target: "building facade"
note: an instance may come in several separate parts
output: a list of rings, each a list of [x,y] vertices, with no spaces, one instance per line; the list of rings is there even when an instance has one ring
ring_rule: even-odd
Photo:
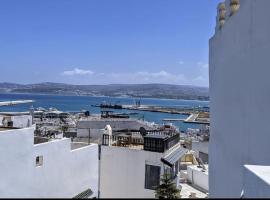
[[[269,104],[270,98],[269,60],[270,44],[270,25],[269,21],[270,17],[270,0],[226,0],[225,3],[220,3],[218,7],[217,26],[214,36],[210,40],[210,58],[209,62],[210,72],[210,102],[211,132],[209,155],[209,183],[210,197],[238,197],[243,196],[247,197],[251,196],[245,181],[248,180],[245,165],[249,165],[266,166],[270,165],[270,136],[269,132],[270,128],[269,118],[270,108]],[[261,193],[254,196],[264,198],[267,193]],[[254,184],[259,192],[260,184]]]
[[[87,197],[98,197],[98,145],[94,144],[72,143],[69,138],[53,139],[34,137],[35,125],[29,126],[28,120],[21,120],[20,116],[20,128],[12,126],[0,126],[0,198],[71,198],[84,193]],[[16,119],[13,124],[17,124]],[[28,123],[23,125],[22,122]]]
[[[155,189],[160,183],[160,177],[165,173],[171,174],[172,177],[175,181],[177,186],[179,182],[180,159],[186,154],[188,150],[182,147],[179,142],[179,133],[173,134],[162,132],[151,132],[144,136],[140,135],[140,133],[132,133],[132,135],[127,134],[118,136],[111,136],[104,134],[103,139],[103,145],[101,146],[100,175],[100,184],[101,198],[155,198]]]

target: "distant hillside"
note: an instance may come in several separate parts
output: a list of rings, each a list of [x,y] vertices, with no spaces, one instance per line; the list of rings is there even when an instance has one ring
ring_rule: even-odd
[[[101,96],[107,96],[116,97],[123,96],[138,97],[161,98],[177,99],[196,100],[209,100],[209,89],[205,87],[190,86],[180,85],[158,84],[122,84],[100,85],[74,85],[58,83],[48,83],[30,84],[22,85],[24,84],[4,83],[0,83],[0,92],[9,93],[30,93],[66,95],[78,95]]]

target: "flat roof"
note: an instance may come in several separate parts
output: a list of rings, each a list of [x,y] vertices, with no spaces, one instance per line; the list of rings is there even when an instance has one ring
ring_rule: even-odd
[[[191,193],[195,193],[197,198],[207,198],[207,194],[199,190],[190,184],[186,183],[180,183],[181,190],[180,195],[181,193],[181,198],[190,198]]]
[[[28,112],[0,112],[0,116],[30,116],[30,113]]]
[[[270,166],[256,165],[244,165],[244,167],[264,181],[270,185]]]
[[[14,130],[18,129],[20,128],[8,127],[0,127],[0,131]]]
[[[209,165],[205,164],[204,165],[206,169],[207,170],[203,170],[203,168],[201,167],[197,167],[200,165],[189,165],[188,168],[191,168],[193,170],[198,171],[204,174],[208,175],[208,166]]]
[[[152,138],[165,139],[169,137],[170,136],[163,134],[165,135],[151,134],[147,134],[147,135],[143,137],[145,138]]]

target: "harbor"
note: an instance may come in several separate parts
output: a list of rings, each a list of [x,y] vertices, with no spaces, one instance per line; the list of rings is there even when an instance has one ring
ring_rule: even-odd
[[[189,123],[185,120],[194,113],[198,112],[207,114],[208,107],[209,105],[207,101],[181,100],[142,98],[138,101],[135,102],[134,98],[100,97],[74,96],[44,95],[33,94],[29,95],[21,94],[0,94],[0,100],[8,102],[18,100],[25,100],[32,99],[31,103],[25,104],[19,104],[12,106],[1,106],[1,112],[24,112],[29,110],[32,105],[36,109],[35,113],[41,112],[36,110],[45,110],[50,111],[46,115],[54,117],[57,113],[51,109],[53,107],[62,112],[59,116],[63,116],[68,113],[72,116],[76,116],[87,111],[89,115],[100,115],[101,111],[115,111],[112,113],[107,113],[119,117],[127,117],[158,124],[173,124],[183,132],[190,128],[196,129],[205,124],[203,120],[198,119]],[[100,104],[112,106],[114,108],[101,108]],[[123,109],[114,109],[115,105],[121,105]],[[104,116],[106,117],[106,112]]]
[[[24,160],[33,159],[33,152],[37,153],[35,161],[36,164],[28,171],[29,177],[33,177],[36,167],[48,174],[55,169],[59,169],[64,170],[66,174],[72,174],[73,167],[66,167],[62,169],[63,162],[66,166],[71,163],[74,168],[79,169],[80,175],[76,180],[86,176],[93,184],[97,184],[99,177],[104,197],[110,197],[116,190],[117,194],[122,194],[122,188],[114,187],[115,179],[119,183],[126,181],[126,176],[117,176],[127,169],[133,168],[134,175],[127,178],[139,182],[143,182],[150,177],[144,171],[145,167],[150,166],[144,163],[157,163],[157,166],[164,166],[165,170],[174,169],[178,166],[181,170],[174,171],[170,170],[171,176],[176,176],[180,178],[174,180],[178,187],[184,190],[181,194],[185,197],[207,197],[208,185],[197,182],[202,179],[206,183],[208,179],[208,151],[203,156],[204,161],[198,156],[202,154],[200,147],[201,143],[208,145],[209,131],[207,125],[202,129],[193,129],[189,128],[187,133],[182,132],[177,126],[167,122],[180,120],[185,123],[192,122],[197,123],[208,116],[206,112],[186,112],[184,117],[180,114],[175,114],[159,112],[159,106],[149,106],[154,112],[139,109],[149,107],[145,105],[141,106],[137,106],[137,112],[128,112],[126,104],[122,105],[122,112],[112,104],[109,106],[103,106],[99,108],[99,113],[94,113],[90,110],[83,109],[75,111],[61,110],[53,104],[49,104],[43,107],[37,107],[34,100],[30,100],[26,110],[14,112],[19,105],[24,106],[25,101],[17,101],[17,104],[12,104],[13,112],[1,110],[8,102],[3,103],[0,107],[0,125],[2,140],[6,139],[5,135],[9,136],[9,141],[21,141],[21,134],[25,137],[27,142],[20,143],[20,148],[25,152],[31,148],[31,152],[23,156]],[[166,123],[157,123],[133,117],[141,113],[151,113],[152,116],[174,116],[180,118],[162,118]],[[62,162],[56,162],[48,168],[41,167],[51,160],[55,159],[55,150],[58,151],[56,160]],[[94,179],[90,177],[92,173],[97,174],[98,165],[100,168],[100,174]],[[201,190],[194,187],[190,184],[192,181],[200,184]],[[57,175],[58,180],[64,180],[67,175]],[[139,194],[143,196],[148,195],[144,190],[141,190]],[[200,174],[200,177],[193,176],[194,173]],[[124,188],[128,189],[129,185],[125,184]],[[144,185],[138,185],[137,188],[144,187]],[[8,163],[9,159],[2,156]],[[136,163],[143,163],[138,167]],[[110,173],[108,177],[102,175]],[[202,142],[196,139],[203,138]],[[197,148],[195,143],[200,143]],[[111,187],[106,187],[108,182]],[[93,194],[98,192],[93,189]],[[129,105],[129,109],[135,106]],[[44,148],[47,153],[44,155]],[[11,130],[15,134],[10,134]],[[99,156],[102,160],[97,160]],[[72,156],[76,153],[76,157]],[[188,178],[192,175],[192,179]]]

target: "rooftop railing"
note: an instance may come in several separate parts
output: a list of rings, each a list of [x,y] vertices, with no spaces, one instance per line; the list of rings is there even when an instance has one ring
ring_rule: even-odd
[[[144,136],[140,135],[140,132],[136,132],[135,134],[117,135],[112,135],[112,136],[105,134],[103,134],[102,141],[102,145],[106,145],[106,146],[110,145],[115,146],[125,146],[127,147],[132,146],[136,146],[140,145],[143,146],[143,150],[147,151],[158,152],[162,153],[169,149],[175,145],[180,141],[180,134],[176,132],[166,131],[161,132],[147,131],[147,134]]]

